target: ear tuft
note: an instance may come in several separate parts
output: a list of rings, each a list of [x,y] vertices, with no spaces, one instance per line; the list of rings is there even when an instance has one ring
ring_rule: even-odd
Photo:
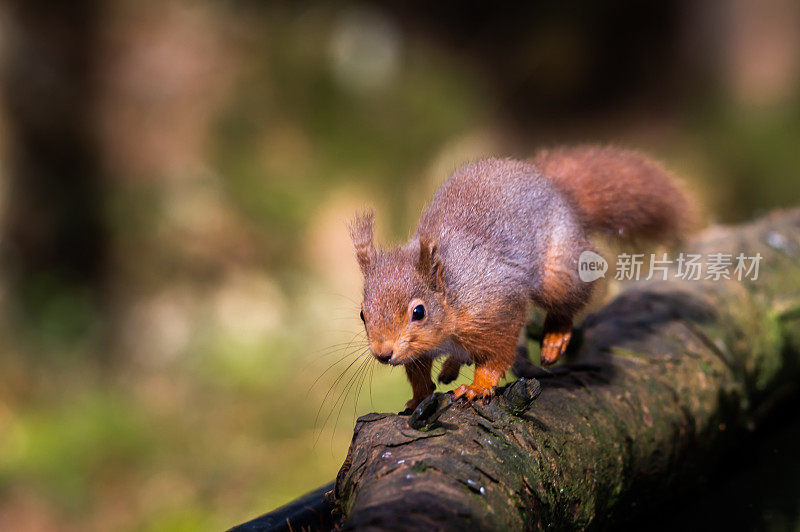
[[[377,259],[377,253],[373,242],[374,236],[374,212],[370,208],[356,215],[349,225],[349,233],[355,249],[356,258],[362,271],[365,275],[375,263]]]
[[[417,268],[423,279],[425,279],[431,289],[435,292],[444,292],[444,274],[441,259],[436,242],[424,238],[420,238],[420,252],[417,264]]]

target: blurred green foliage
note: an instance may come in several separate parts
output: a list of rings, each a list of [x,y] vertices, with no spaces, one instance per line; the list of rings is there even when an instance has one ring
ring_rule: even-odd
[[[19,306],[1,292],[0,387],[0,528],[193,530],[225,528],[290,500],[331,480],[344,458],[355,416],[372,410],[399,411],[409,395],[403,372],[380,366],[364,355],[358,316],[358,275],[343,225],[354,209],[368,202],[378,205],[379,225],[391,240],[407,235],[434,185],[464,161],[495,153],[511,153],[534,137],[542,145],[558,141],[615,140],[652,150],[683,175],[705,200],[710,218],[734,222],[775,206],[795,204],[800,196],[800,107],[790,101],[755,110],[740,106],[721,89],[698,93],[670,116],[642,110],[627,122],[572,119],[571,124],[542,120],[528,135],[499,115],[493,80],[462,55],[414,32],[400,32],[389,17],[330,4],[289,6],[199,2],[144,3],[142,19],[130,16],[138,4],[124,2],[109,27],[133,41],[132,80],[173,52],[185,63],[209,61],[204,82],[230,76],[230,84],[209,97],[188,73],[164,109],[145,91],[169,83],[154,75],[153,87],[124,95],[118,108],[142,99],[129,123],[108,110],[113,125],[106,149],[157,162],[111,166],[99,206],[111,236],[105,274],[96,286],[76,289],[46,275],[31,286]],[[394,41],[371,43],[374,48],[388,47],[392,69],[382,82],[355,87],[342,82],[335,50],[361,25],[388,25]],[[190,124],[165,147],[147,140],[181,120]],[[211,51],[191,48],[212,29],[220,34]],[[158,157],[187,152],[180,163],[158,163]],[[200,149],[186,140],[200,126]],[[160,74],[181,73],[176,62]],[[552,127],[557,133],[542,136],[541,128]],[[114,69],[126,63],[115,55]]]

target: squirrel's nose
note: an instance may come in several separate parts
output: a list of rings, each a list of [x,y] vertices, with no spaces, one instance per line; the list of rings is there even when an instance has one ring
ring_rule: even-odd
[[[393,344],[390,342],[384,342],[374,347],[373,350],[373,354],[379,361],[383,363],[387,363],[391,358],[393,354]]]

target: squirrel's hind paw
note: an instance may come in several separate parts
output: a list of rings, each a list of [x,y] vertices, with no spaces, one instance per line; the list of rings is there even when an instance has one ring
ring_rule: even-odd
[[[548,366],[554,364],[566,350],[571,338],[571,332],[554,332],[552,333],[546,333],[542,341],[541,354],[541,362],[543,366]]]

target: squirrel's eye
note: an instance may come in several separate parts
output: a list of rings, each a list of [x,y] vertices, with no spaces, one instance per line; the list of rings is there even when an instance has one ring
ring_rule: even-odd
[[[419,321],[425,318],[425,310],[424,306],[420,304],[414,307],[411,317],[412,321]]]
[[[363,310],[361,310],[360,313],[360,319],[363,321],[361,322],[365,322],[365,320]]]

